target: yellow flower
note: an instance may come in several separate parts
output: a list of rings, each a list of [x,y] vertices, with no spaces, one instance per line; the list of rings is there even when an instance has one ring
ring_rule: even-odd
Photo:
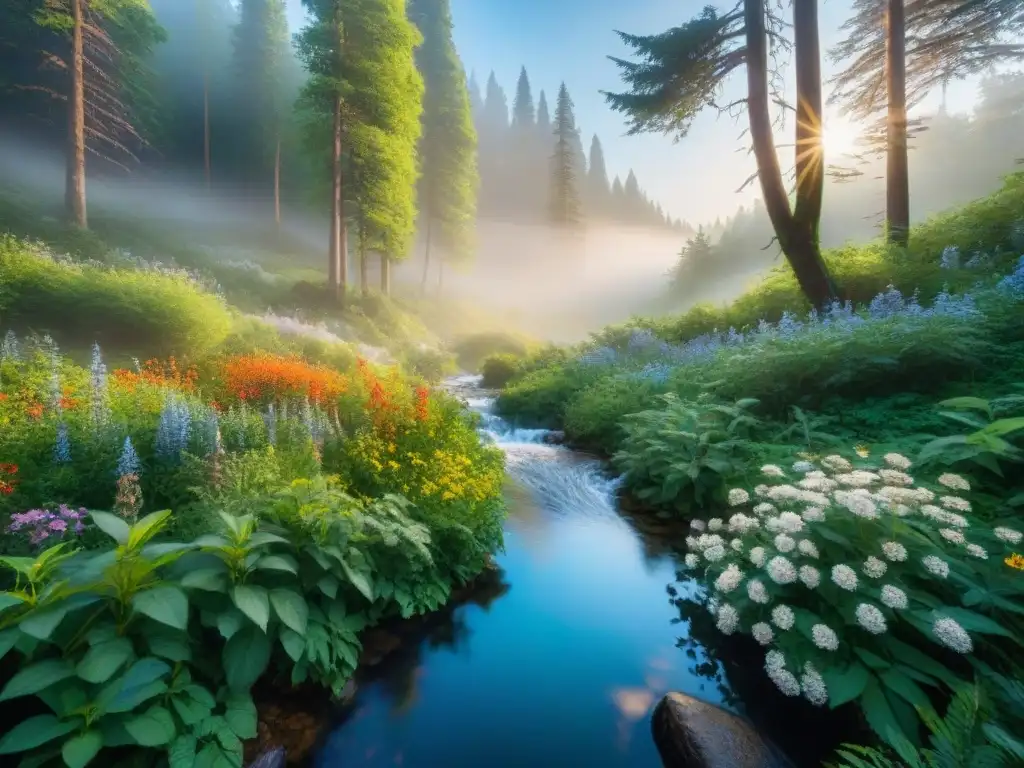
[[[862,458],[867,458],[870,454],[870,448],[865,445],[861,444],[854,447],[854,449],[858,456]]]
[[[1004,563],[1008,566],[1015,569],[1024,571],[1024,556],[1015,553],[1005,558]]]
[[[388,465],[391,469],[396,470],[400,469],[400,465],[396,462],[393,460],[388,460]]]

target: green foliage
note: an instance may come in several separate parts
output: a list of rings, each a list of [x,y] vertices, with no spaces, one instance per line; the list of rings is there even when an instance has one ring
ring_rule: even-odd
[[[505,387],[518,373],[521,363],[521,358],[514,354],[492,354],[485,358],[481,367],[482,377],[481,383],[484,388],[493,389],[499,389]]]
[[[403,355],[403,361],[407,369],[432,384],[438,383],[447,375],[454,373],[457,369],[454,359],[450,354],[442,350],[434,349],[424,346],[417,346],[406,350]]]
[[[625,485],[641,500],[652,505],[684,510],[724,498],[725,484],[744,472],[754,450],[751,440],[761,424],[749,412],[758,402],[751,399],[740,400],[728,406],[704,400],[695,402],[682,401],[672,394],[662,395],[663,407],[632,414],[624,422],[625,437],[613,463],[622,473]]]
[[[565,409],[565,431],[578,445],[611,454],[618,449],[629,429],[622,419],[622,414],[637,414],[659,404],[657,396],[664,393],[665,388],[662,384],[626,374],[601,379],[584,389],[571,399]]]
[[[489,331],[464,336],[455,340],[451,347],[459,365],[464,370],[470,372],[480,371],[485,359],[492,355],[507,354],[519,357],[525,356],[532,346],[531,341],[515,333],[495,331]]]
[[[556,103],[553,125],[555,140],[554,152],[551,161],[551,208],[550,217],[553,222],[560,225],[576,225],[580,223],[582,215],[580,192],[581,180],[578,175],[577,151],[580,151],[580,139],[573,111],[573,103],[564,82],[560,86]]]

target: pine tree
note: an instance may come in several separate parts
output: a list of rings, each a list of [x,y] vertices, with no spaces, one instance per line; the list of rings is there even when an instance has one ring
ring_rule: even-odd
[[[479,85],[476,78],[475,71],[469,75],[467,88],[471,114],[474,120],[478,120],[483,108],[483,102]]]
[[[603,216],[608,210],[608,198],[610,194],[609,182],[602,145],[596,133],[592,138],[589,157],[589,167],[587,177],[587,183],[589,211]]]
[[[548,144],[551,133],[551,123],[549,109],[544,91],[542,90],[539,96],[536,119],[538,135],[542,136],[545,146]]]
[[[574,143],[579,140],[573,113],[573,105],[566,86],[562,83],[559,90],[556,106],[554,122],[555,147],[551,163],[552,184],[551,189],[551,219],[556,225],[569,226],[580,224],[581,219],[581,209],[579,196],[577,162],[574,151]]]
[[[421,290],[425,291],[431,262],[431,246],[436,238],[451,261],[463,261],[471,255],[479,181],[476,162],[476,136],[471,113],[471,88],[467,91],[464,71],[459,61],[452,36],[452,22],[449,0],[410,0],[409,15],[422,32],[424,42],[417,52],[417,63],[426,86],[419,153],[422,174],[419,189],[419,200],[425,240],[425,255]]]
[[[285,86],[285,68],[289,53],[288,28],[284,0],[241,0],[239,21],[234,31],[234,53],[240,96],[253,118],[249,125],[251,147],[247,154],[253,158],[260,179],[273,176],[273,201],[275,224],[279,227],[281,223],[281,193],[280,189],[283,130],[287,106]]]
[[[512,118],[512,130],[524,135],[535,128],[535,109],[529,79],[525,67],[522,67],[517,84],[516,94],[513,105]]]
[[[640,190],[638,181],[634,172],[631,168],[628,173],[624,187],[624,217],[630,224],[636,224],[642,222],[643,210],[643,201]]]
[[[502,136],[509,126],[509,114],[506,94],[497,81],[493,71],[489,74],[486,91],[483,114],[485,121],[489,129],[494,131],[495,136]]]

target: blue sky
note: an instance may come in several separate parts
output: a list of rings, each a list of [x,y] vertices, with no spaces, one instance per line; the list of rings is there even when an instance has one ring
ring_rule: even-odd
[[[738,137],[745,126],[745,115],[738,123],[710,112],[700,116],[688,137],[675,144],[671,138],[653,135],[626,137],[622,117],[608,109],[599,91],[621,89],[616,66],[605,57],[615,54],[627,59],[629,52],[613,32],[617,29],[636,34],[657,33],[697,15],[707,0],[451,0],[456,44],[468,71],[475,71],[482,87],[492,69],[511,100],[520,67],[526,65],[536,97],[541,88],[551,97],[564,79],[576,106],[576,117],[587,148],[595,131],[602,139],[610,173],[624,176],[632,167],[644,188],[672,214],[696,223],[731,214],[741,204],[748,204],[757,191],[752,185],[742,195],[734,192],[754,168]],[[839,39],[839,27],[850,13],[850,0],[822,0],[820,15],[823,52]],[[974,97],[974,83],[951,84],[948,95],[950,110],[969,110]],[[288,0],[295,6],[294,23],[301,17],[298,0]],[[733,88],[743,87],[734,74]],[[832,71],[826,59],[823,63],[828,75]],[[845,129],[836,122],[836,133]]]

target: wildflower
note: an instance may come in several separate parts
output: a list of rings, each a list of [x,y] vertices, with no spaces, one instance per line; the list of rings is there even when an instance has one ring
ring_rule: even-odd
[[[838,455],[831,455],[824,458],[821,463],[827,468],[833,471],[840,472],[845,472],[851,470],[852,466],[849,461]]]
[[[915,500],[920,503],[925,504],[929,503],[935,499],[935,493],[928,489],[923,487],[915,489]]]
[[[739,624],[739,613],[732,605],[724,604],[718,608],[716,622],[716,626],[723,634],[730,635],[734,633]]]
[[[690,528],[696,531],[701,532],[705,530],[706,526],[705,522],[700,520],[692,520],[690,523]]]
[[[117,467],[117,476],[134,475],[138,476],[141,472],[141,465],[137,454],[135,450],[130,437],[126,437],[123,446]]]
[[[1004,563],[1009,567],[1019,570],[1024,570],[1024,556],[1014,553],[1004,559]]]
[[[887,625],[884,616],[878,608],[868,603],[862,603],[855,609],[855,615],[858,622],[862,627],[873,634],[882,634],[887,631]]]
[[[764,547],[760,546],[756,546],[750,550],[748,556],[751,562],[757,567],[762,567],[766,561],[766,551]]]
[[[926,504],[921,507],[921,511],[923,515],[938,522],[958,528],[965,528],[969,526],[969,521],[964,517],[956,513],[945,510],[930,504]]]
[[[187,402],[175,393],[168,391],[165,398],[158,425],[155,441],[156,453],[166,460],[175,461],[179,459],[182,452],[186,450],[191,430],[191,414]]]
[[[101,349],[98,344],[94,343],[90,368],[90,396],[91,416],[94,427],[104,427],[109,421],[110,411],[108,401],[107,369],[102,359]]]
[[[839,643],[838,634],[825,624],[816,624],[811,628],[812,639],[815,645],[822,650],[833,651],[837,650]]]
[[[971,512],[971,507],[970,502],[963,498],[952,496],[945,496],[940,498],[940,504],[948,509],[960,512]]]
[[[754,488],[755,495],[762,498],[766,496],[769,490],[769,486],[765,484],[759,484]]]
[[[878,473],[879,477],[888,485],[899,486],[912,486],[914,481],[912,477],[903,472],[892,469],[881,469]]]
[[[690,553],[685,556],[684,561],[686,566],[691,569],[696,569],[699,565],[700,560],[699,555],[694,553]]]
[[[776,507],[769,503],[763,502],[754,506],[753,510],[754,514],[761,516],[766,516],[776,511]]]
[[[770,602],[770,598],[764,585],[760,580],[755,578],[748,581],[747,586],[747,590],[749,599],[756,603],[763,604]]]
[[[765,666],[768,676],[776,685],[783,694],[789,696],[798,696],[800,693],[800,686],[799,682],[795,676],[785,668],[785,661],[780,652],[779,657],[766,657],[766,662]]]
[[[868,458],[870,454],[870,449],[867,445],[860,444],[854,447],[855,453],[861,458]]]
[[[807,522],[821,522],[825,517],[823,510],[817,507],[808,507],[801,513],[801,517]]]
[[[786,662],[784,654],[780,651],[776,650],[771,650],[767,652],[765,660],[765,669],[769,671],[776,669],[785,668]]]
[[[970,636],[958,622],[951,618],[945,617],[940,617],[935,620],[932,629],[933,633],[940,642],[947,647],[961,654],[970,653],[973,649],[973,644]]]
[[[725,548],[721,544],[717,544],[706,549],[703,554],[706,559],[711,562],[716,562],[724,558],[727,554]]]
[[[811,541],[807,539],[801,539],[798,544],[798,550],[803,555],[817,559],[819,556],[819,552],[815,544]]]
[[[741,513],[737,513],[730,517],[728,525],[730,531],[741,534],[746,533],[749,529],[760,527],[760,521],[756,518],[750,517]]]
[[[965,537],[960,531],[946,528],[939,530],[940,535],[949,542],[954,544],[961,545],[965,544]]]
[[[137,474],[121,474],[117,481],[117,491],[114,504],[114,511],[121,517],[130,522],[134,522],[142,506],[142,493]]]
[[[786,476],[784,472],[779,466],[771,464],[762,466],[761,470],[762,474],[771,477],[778,478]]]
[[[903,609],[907,607],[908,603],[908,599],[906,593],[898,587],[891,585],[883,585],[880,594],[880,599],[883,604],[890,608],[897,609]]]
[[[735,538],[730,541],[730,547],[736,552],[742,552],[744,547],[743,540],[739,538]]]
[[[779,555],[772,558],[768,563],[766,569],[770,578],[776,583],[782,585],[794,582],[797,577],[797,571],[794,565],[784,556]]]
[[[715,589],[724,593],[729,593],[736,589],[742,581],[743,577],[743,572],[734,564],[730,564],[718,577],[715,582]]]
[[[996,527],[993,532],[995,536],[1001,540],[1014,545],[1020,543],[1024,535],[1019,531],[1005,527]]]
[[[981,546],[974,544],[968,544],[966,547],[966,552],[973,557],[980,559],[988,559],[988,554]]]
[[[947,562],[934,555],[930,555],[923,558],[922,562],[924,566],[931,574],[945,579],[949,573],[949,566]]]
[[[878,517],[877,506],[869,497],[855,492],[845,491],[836,491],[834,495],[837,502],[856,516],[866,519],[875,519]]]
[[[801,493],[800,489],[788,484],[771,487],[766,494],[769,499],[777,503],[782,502],[797,501],[800,497]]]
[[[833,582],[842,589],[850,591],[855,591],[857,587],[857,574],[853,569],[844,564],[834,565],[831,571],[831,577]]]
[[[883,555],[889,560],[893,562],[902,562],[906,561],[908,554],[906,548],[898,542],[894,541],[887,541],[882,544]]]
[[[938,477],[938,482],[942,485],[953,490],[966,491],[970,491],[971,487],[969,481],[959,475],[952,473],[944,473]]]
[[[804,673],[800,679],[800,684],[805,698],[811,703],[816,706],[822,706],[828,702],[828,696],[827,687],[822,676],[815,668],[811,662],[806,662],[804,668]]]
[[[781,604],[774,607],[772,611],[772,621],[779,629],[788,630],[792,628],[795,622],[795,615],[792,609],[786,605]]]
[[[869,556],[862,566],[863,573],[872,578],[879,578],[883,576],[887,569],[886,563],[879,559],[873,556]]]
[[[785,534],[778,534],[774,540],[774,545],[779,552],[786,553],[791,552],[796,546],[796,542],[789,536]]]
[[[771,643],[774,638],[774,633],[771,627],[766,622],[759,622],[751,626],[751,633],[755,640],[762,645],[767,645]]]
[[[883,458],[884,462],[890,467],[897,470],[906,470],[910,468],[912,463],[909,459],[902,455],[897,453],[887,453]]]
[[[814,470],[814,464],[808,461],[802,461],[804,460],[795,462],[792,466],[792,469],[794,472],[803,473],[809,472]]]
[[[709,531],[715,532],[721,530],[723,527],[723,520],[719,518],[713,518],[708,521],[707,526]]]
[[[736,506],[744,504],[748,502],[750,498],[748,493],[746,490],[739,488],[734,488],[729,491],[728,496],[728,502],[730,506]]]
[[[800,566],[799,573],[799,578],[808,589],[815,589],[820,583],[820,573],[817,568],[808,565]]]
[[[67,425],[62,421],[58,424],[53,451],[54,462],[58,464],[65,464],[70,463],[71,459],[70,444]]]

